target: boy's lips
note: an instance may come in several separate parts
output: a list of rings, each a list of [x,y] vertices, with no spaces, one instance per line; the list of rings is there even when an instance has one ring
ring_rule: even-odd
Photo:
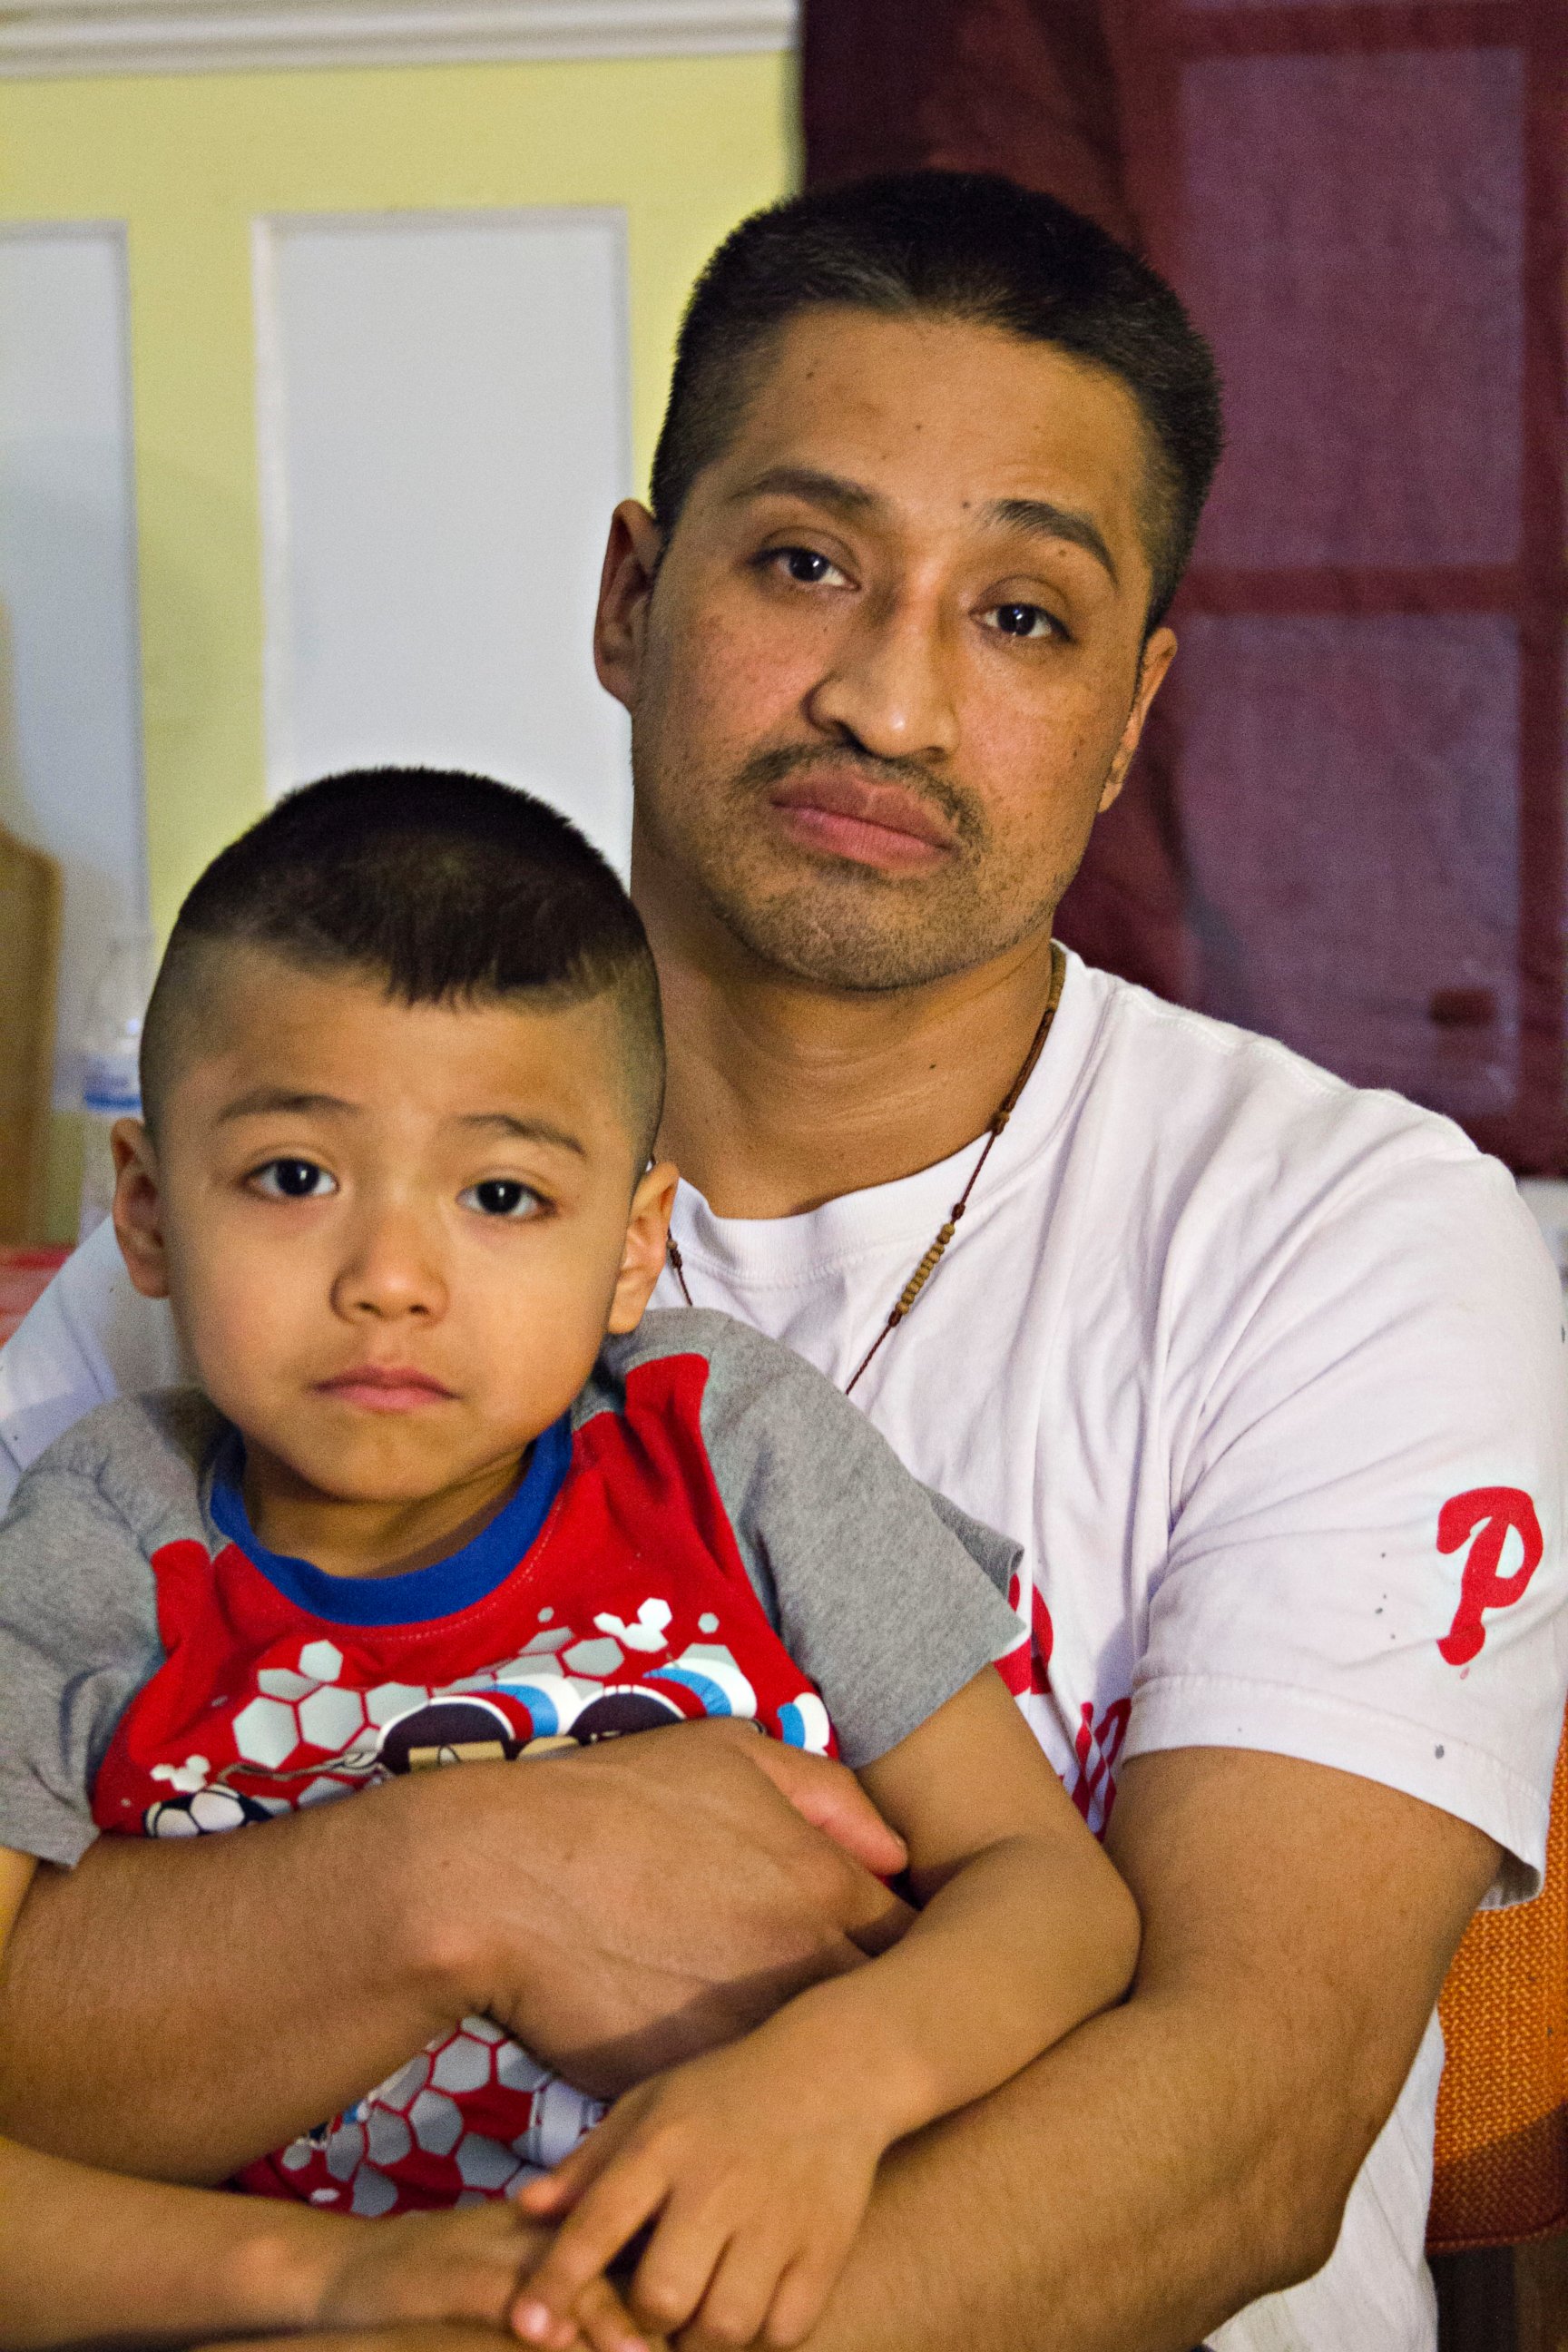
[[[454,1393],[435,1377],[412,1367],[364,1365],[314,1384],[316,1393],[335,1398],[372,1411],[392,1412],[414,1410],[435,1402],[450,1401]]]

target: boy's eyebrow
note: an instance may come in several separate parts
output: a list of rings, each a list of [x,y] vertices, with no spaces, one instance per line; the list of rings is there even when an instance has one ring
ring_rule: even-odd
[[[264,1086],[255,1088],[226,1105],[218,1114],[218,1123],[251,1117],[284,1113],[334,1113],[359,1115],[362,1107],[325,1093]]]
[[[545,1120],[521,1118],[505,1112],[479,1112],[463,1116],[459,1123],[468,1129],[488,1129],[516,1139],[545,1143],[569,1151],[584,1160],[589,1157],[587,1147],[577,1136]]]

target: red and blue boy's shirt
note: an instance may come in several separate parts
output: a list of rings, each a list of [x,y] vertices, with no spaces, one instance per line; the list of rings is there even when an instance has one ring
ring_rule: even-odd
[[[347,1580],[265,1549],[248,1525],[238,1481],[244,1460],[231,1432],[213,1467],[207,1510],[224,1542],[169,1541],[151,1557],[164,1661],[125,1710],[97,1777],[91,1810],[102,1832],[173,1837],[225,1830],[342,1796],[398,1774],[458,1761],[512,1759],[703,1717],[733,1716],[795,1746],[831,1754],[835,1738],[821,1697],[791,1660],[757,1600],[700,1441],[701,1360],[666,1356],[629,1375],[630,1412],[598,1412],[574,1433],[564,1419],[537,1440],[519,1491],[488,1528],[447,1559],[402,1576]],[[242,2186],[367,2215],[504,2193],[528,2168],[556,2163],[603,2110],[483,2019],[469,2018],[343,2114],[245,2170]]]
[[[405,1576],[343,1580],[265,1549],[246,1519],[239,1441],[197,1392],[172,1391],[106,1402],[56,1441],[26,1475],[0,1530],[0,1843],[69,1868],[100,1833],[183,1837],[241,1827],[446,1762],[519,1759],[703,1717],[732,1715],[786,1742],[863,1766],[889,1752],[1021,1635],[1004,1594],[1017,1549],[923,1490],[843,1394],[789,1351],[720,1315],[651,1313],[635,1333],[609,1340],[570,1417],[538,1439],[516,1494],[486,1529],[446,1560]],[[599,2111],[485,2020],[471,2017],[342,2115],[247,2169],[247,2187],[367,2214],[502,2193],[526,2166],[556,2162]]]

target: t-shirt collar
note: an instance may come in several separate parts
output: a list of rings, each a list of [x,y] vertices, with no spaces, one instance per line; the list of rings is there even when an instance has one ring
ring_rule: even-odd
[[[448,1557],[418,1570],[393,1576],[356,1578],[326,1574],[306,1559],[272,1552],[255,1536],[243,1498],[244,1444],[237,1430],[229,1429],[214,1460],[209,1497],[209,1513],[215,1525],[286,1598],[314,1617],[342,1625],[373,1626],[425,1623],[457,1613],[488,1596],[510,1574],[536,1540],[567,1475],[573,1452],[570,1413],[548,1427],[533,1444],[527,1469],[516,1492],[486,1528]]]
[[[769,1219],[720,1218],[692,1184],[681,1182],[673,1226],[682,1256],[729,1283],[764,1288],[775,1283],[792,1289],[894,1248],[923,1247],[963,1187],[984,1139],[981,1136],[940,1162],[888,1183],[841,1195],[799,1215]],[[1048,1042],[977,1189],[971,1213],[983,1212],[1029,1174],[1038,1150],[1064,1117],[1077,1090],[1105,1008],[1100,976],[1068,950],[1063,993]]]

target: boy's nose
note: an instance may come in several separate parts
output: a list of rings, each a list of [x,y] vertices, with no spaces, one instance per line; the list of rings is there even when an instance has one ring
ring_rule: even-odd
[[[359,1244],[341,1270],[335,1285],[333,1304],[338,1313],[352,1320],[437,1319],[445,1312],[447,1289],[435,1253],[416,1219],[405,1216],[380,1217],[360,1235]]]

